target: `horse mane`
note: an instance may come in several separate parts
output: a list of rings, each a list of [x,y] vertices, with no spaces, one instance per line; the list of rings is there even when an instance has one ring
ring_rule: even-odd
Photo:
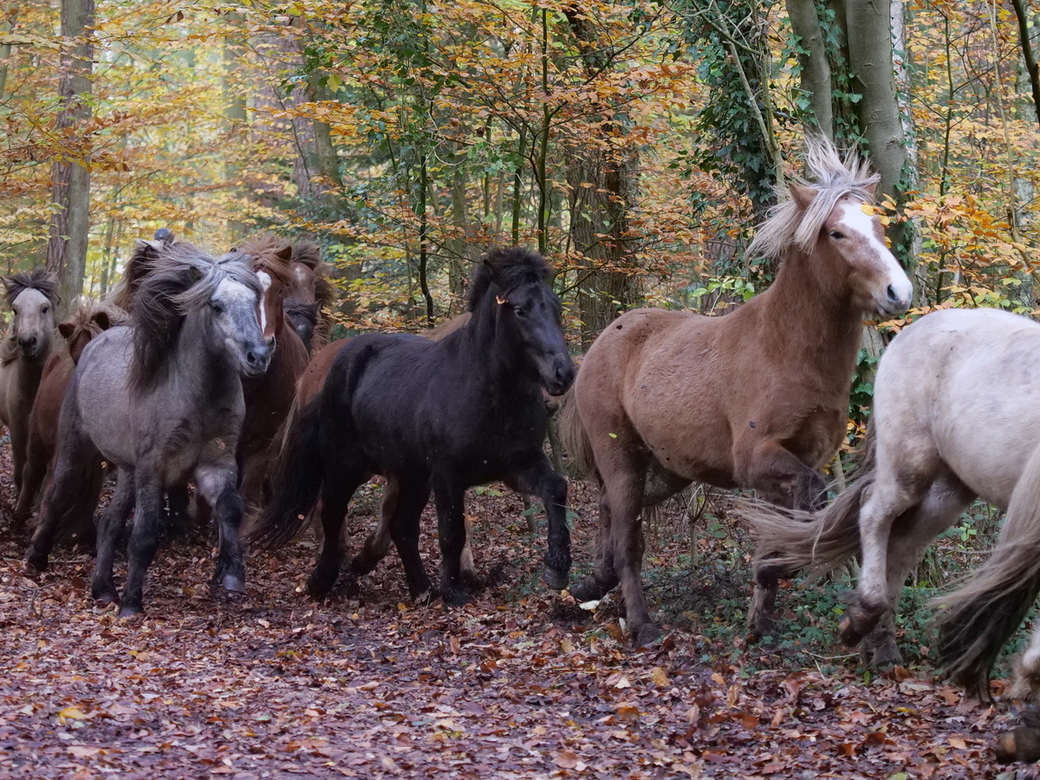
[[[130,318],[127,312],[108,301],[99,301],[88,296],[81,296],[74,301],[72,309],[62,324],[72,326],[72,334],[64,340],[71,342],[79,332],[88,332],[93,338],[105,330],[98,322],[98,316],[103,313],[107,316],[111,327],[123,324]]]
[[[36,268],[29,272],[18,272],[3,280],[6,290],[6,299],[8,306],[13,306],[14,301],[24,290],[35,289],[42,293],[53,305],[57,305],[60,301],[59,283],[57,275],[42,268]]]
[[[135,251],[144,243],[151,243],[155,253],[150,262],[151,270],[140,282],[133,300],[131,323],[133,327],[134,351],[128,383],[132,395],[138,395],[155,387],[163,377],[169,358],[172,354],[186,316],[208,304],[221,281],[232,280],[244,284],[259,297],[263,294],[261,285],[243,253],[235,251],[216,259],[189,243],[159,244],[139,241]]]
[[[747,250],[748,257],[760,257],[777,260],[793,245],[806,254],[813,253],[821,225],[841,198],[850,195],[869,203],[874,203],[874,187],[880,180],[880,175],[872,172],[869,163],[850,150],[842,157],[834,146],[825,136],[811,135],[806,138],[805,162],[807,173],[804,178],[796,176],[787,187],[778,190],[779,203],[769,210],[766,220],[761,224]],[[792,193],[792,188],[805,188],[813,193],[812,201],[805,210]]]
[[[265,233],[252,236],[244,240],[236,247],[237,251],[250,257],[254,271],[264,271],[268,273],[283,285],[289,285],[292,279],[290,266],[295,257],[295,253],[292,246],[288,241],[270,233]]]
[[[106,298],[105,302],[126,312],[132,312],[134,304],[134,299],[143,279],[151,273],[158,253],[164,248],[175,244],[160,239],[156,241],[137,240],[125,265],[122,277]]]
[[[302,240],[292,243],[293,253],[292,260],[308,267],[314,272],[314,291],[315,299],[319,304],[317,321],[312,339],[315,350],[327,343],[331,329],[331,313],[335,307],[338,296],[336,289],[330,280],[328,274],[329,265],[322,261],[320,247],[312,241]]]
[[[493,283],[506,293],[526,283],[537,283],[543,281],[548,277],[549,269],[543,256],[536,252],[521,247],[495,248],[488,251],[473,276],[467,296],[467,311],[475,312]]]

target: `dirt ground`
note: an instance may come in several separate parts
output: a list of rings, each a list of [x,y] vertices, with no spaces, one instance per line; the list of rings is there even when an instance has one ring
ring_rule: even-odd
[[[300,591],[314,558],[314,540],[307,538],[278,553],[255,553],[248,562],[248,595],[233,600],[211,591],[212,551],[205,536],[164,546],[150,572],[144,618],[121,621],[89,598],[90,556],[79,551],[60,550],[47,573],[29,579],[21,562],[26,540],[4,533],[0,551],[0,776],[21,778],[292,777],[541,778],[703,777],[720,778],[1032,778],[1034,770],[1001,768],[993,761],[991,743],[1014,720],[1006,705],[971,704],[924,665],[869,680],[852,657],[818,657],[810,667],[790,663],[771,649],[703,635],[719,618],[710,606],[672,621],[665,605],[657,604],[669,635],[658,647],[633,651],[618,623],[618,604],[610,598],[592,615],[547,590],[537,580],[543,538],[527,533],[519,498],[492,490],[471,499],[478,565],[489,583],[470,606],[454,609],[409,605],[401,567],[393,555],[355,589],[341,583],[332,598],[317,603]],[[574,552],[578,567],[589,565],[594,517],[590,491],[578,485],[575,494]],[[378,493],[368,490],[351,521],[356,544],[373,521]],[[647,571],[681,567],[678,553],[664,545],[650,550]],[[427,517],[424,542],[429,570],[436,568],[434,522]],[[712,591],[695,566],[682,581]],[[729,597],[744,598],[750,587],[726,585]],[[667,596],[667,587],[649,590],[653,601]],[[10,482],[0,485],[5,500],[12,500]]]

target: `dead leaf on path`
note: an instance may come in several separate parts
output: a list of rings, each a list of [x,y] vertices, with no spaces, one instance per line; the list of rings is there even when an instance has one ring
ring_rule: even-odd
[[[572,769],[576,768],[579,762],[579,757],[574,753],[565,749],[559,753],[554,759],[554,763],[561,768],[566,769]]]
[[[656,686],[660,688],[664,688],[670,686],[670,680],[663,668],[658,666],[653,668],[651,675],[653,681]]]

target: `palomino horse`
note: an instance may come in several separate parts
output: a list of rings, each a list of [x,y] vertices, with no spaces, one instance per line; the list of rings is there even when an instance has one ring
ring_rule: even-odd
[[[322,262],[320,248],[310,241],[298,241],[292,245],[291,279],[285,293],[285,312],[308,352],[319,350],[327,344],[331,327],[329,316],[335,301],[335,289],[329,281],[326,264]]]
[[[241,472],[240,492],[247,503],[259,502],[263,485],[275,452],[279,432],[293,402],[298,377],[302,374],[308,363],[307,351],[293,327],[288,326],[284,308],[285,297],[292,282],[293,248],[284,240],[270,234],[263,234],[247,239],[238,246],[238,251],[247,256],[264,289],[260,312],[261,325],[265,339],[272,350],[270,365],[262,376],[242,381],[247,413],[239,445],[239,461]]]
[[[1025,617],[1040,588],[1040,452],[1035,433],[1040,426],[1035,356],[1040,355],[1040,326],[1035,321],[996,309],[934,311],[901,331],[881,358],[875,382],[874,407],[870,422],[871,452],[854,484],[809,523],[792,525],[775,519],[759,526],[765,549],[775,550],[789,566],[829,569],[862,549],[863,562],[857,597],[843,623],[843,640],[854,645],[883,620],[890,621],[907,575],[936,536],[952,525],[977,496],[1008,511],[1000,537],[992,556],[958,591],[940,600],[940,661],[968,691],[987,698],[989,674],[998,654]],[[1040,691],[1040,632],[1034,632],[1030,646],[1020,661],[1013,695],[1035,698]]]
[[[653,640],[659,633],[650,618],[640,579],[643,545],[640,511],[697,481],[728,488],[750,486],[771,502],[808,509],[822,493],[821,467],[834,456],[846,427],[848,401],[865,311],[891,314],[908,308],[912,284],[884,243],[880,220],[869,213],[877,178],[850,156],[843,162],[827,141],[813,139],[808,143],[807,167],[812,181],[797,180],[754,237],[747,253],[782,260],[773,286],[723,318],[651,309],[631,310],[607,327],[588,351],[561,419],[561,437],[567,450],[600,482],[600,520],[594,572],[571,591],[580,600],[595,600],[621,583],[629,629],[640,646]],[[749,615],[749,626],[755,634],[768,633],[780,570],[763,564],[756,573],[756,592]]]
[[[128,550],[128,573],[120,604],[121,617],[142,612],[145,574],[157,550],[164,488],[181,485],[193,474],[198,491],[213,509],[220,530],[216,581],[229,591],[244,591],[245,572],[239,529],[244,505],[237,489],[236,450],[245,413],[241,377],[255,377],[266,371],[271,355],[258,321],[262,283],[237,251],[216,260],[187,243],[137,242],[134,254],[143,254],[151,272],[140,280],[129,327],[112,328],[88,344],[74,373],[61,412],[58,455],[44,504],[46,510],[26,558],[34,568],[45,569],[56,531],[77,512],[92,474],[102,458],[117,468],[116,492],[99,522],[97,555],[92,586],[92,596],[103,601],[119,600],[112,578],[115,544],[132,509],[136,512]]]
[[[398,491],[389,530],[403,562],[412,598],[420,600],[432,591],[418,549],[420,515],[433,491],[436,503],[442,561],[441,594],[448,604],[469,600],[461,580],[461,554],[465,543],[464,500],[466,488],[501,479],[516,490],[541,496],[550,527],[545,576],[552,587],[564,588],[570,564],[569,537],[565,513],[567,482],[554,471],[542,449],[548,421],[541,388],[560,394],[570,386],[575,372],[560,327],[561,304],[547,283],[548,269],[542,256],[522,249],[492,250],[477,269],[468,297],[469,322],[439,342],[408,335],[366,334],[340,347],[319,396],[300,410],[288,432],[275,479],[274,498],[259,519],[255,536],[278,544],[297,533],[320,496],[324,540],[319,560],[307,583],[311,594],[322,595],[332,588],[341,568],[340,531],[352,494],[374,473],[386,475]]]
[[[14,519],[17,525],[24,524],[31,515],[34,503],[50,467],[57,445],[58,420],[63,399],[75,366],[86,345],[96,336],[113,325],[122,324],[127,314],[113,306],[98,303],[88,298],[82,298],[77,303],[67,319],[57,326],[66,348],[53,350],[44,367],[29,420],[27,456]],[[92,525],[88,516],[82,526]]]
[[[30,273],[18,273],[4,280],[7,302],[14,312],[14,319],[0,346],[0,424],[7,426],[10,433],[15,489],[20,491],[26,457],[30,414],[44,368],[55,342],[56,310],[59,300],[57,276],[42,269],[36,269]]]

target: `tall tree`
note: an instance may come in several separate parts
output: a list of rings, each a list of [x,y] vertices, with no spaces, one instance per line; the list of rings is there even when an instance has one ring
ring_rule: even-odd
[[[47,252],[47,269],[58,274],[61,281],[62,299],[67,307],[81,291],[85,269],[89,222],[90,190],[90,144],[88,139],[81,139],[81,144],[71,146],[70,152],[56,158],[52,168],[52,201],[54,206]],[[92,88],[93,27],[95,19],[95,0],[63,0],[61,8],[62,47],[59,78],[59,94],[62,107],[56,123],[56,131],[71,139],[91,117],[90,99]]]

